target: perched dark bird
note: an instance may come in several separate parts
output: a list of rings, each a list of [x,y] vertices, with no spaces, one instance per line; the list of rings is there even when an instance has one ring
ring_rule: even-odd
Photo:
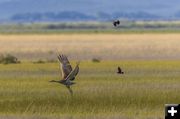
[[[116,73],[120,74],[124,74],[124,72],[120,69],[122,68],[118,67],[118,72]]]
[[[116,27],[116,26],[120,25],[120,21],[119,20],[115,20],[113,23],[114,27]]]
[[[66,86],[71,94],[72,96],[73,92],[70,86],[76,83],[72,81],[76,79],[75,78],[79,71],[79,62],[77,63],[75,68],[72,70],[72,68],[68,59],[65,55],[59,55],[58,58],[60,62],[60,64],[62,75],[62,79],[57,81],[55,80],[50,81],[50,82],[54,82],[62,84]]]

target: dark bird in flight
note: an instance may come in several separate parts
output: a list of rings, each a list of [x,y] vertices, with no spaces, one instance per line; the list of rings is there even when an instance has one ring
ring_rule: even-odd
[[[50,81],[50,82],[54,82],[62,84],[66,86],[71,94],[72,96],[73,92],[70,86],[76,83],[74,82],[73,82],[79,71],[79,63],[78,61],[74,69],[72,70],[71,64],[70,63],[68,59],[65,55],[59,55],[58,57],[60,64],[60,66],[62,74],[62,79],[57,81],[55,80]]]
[[[116,27],[116,26],[120,25],[120,21],[119,20],[115,20],[113,23],[114,27]]]
[[[124,74],[124,73],[119,66],[118,69],[117,73],[120,74]]]

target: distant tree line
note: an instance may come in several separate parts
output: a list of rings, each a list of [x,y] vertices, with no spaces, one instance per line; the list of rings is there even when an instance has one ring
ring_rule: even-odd
[[[103,12],[98,12],[98,13],[94,15],[90,15],[78,12],[72,11],[65,11],[57,13],[52,12],[42,13],[29,13],[17,14],[11,17],[11,20],[14,21],[25,21],[29,22],[40,21],[96,21],[98,20],[103,21],[107,21],[120,18],[122,19],[135,20],[152,20],[161,19],[161,17],[156,15],[144,12],[133,12],[129,13],[123,12],[118,12],[110,14]]]

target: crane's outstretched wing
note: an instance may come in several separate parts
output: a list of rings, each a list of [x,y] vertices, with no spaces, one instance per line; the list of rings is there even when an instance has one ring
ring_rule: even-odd
[[[74,80],[76,75],[78,74],[79,70],[79,61],[73,71],[71,71],[71,73],[67,76],[65,80],[69,81],[70,80]]]
[[[61,67],[62,77],[63,79],[67,79],[65,78],[71,73],[72,69],[72,68],[68,59],[65,55],[59,55],[58,58],[61,64],[60,67]]]

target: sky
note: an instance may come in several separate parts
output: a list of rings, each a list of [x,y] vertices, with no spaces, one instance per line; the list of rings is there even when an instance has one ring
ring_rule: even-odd
[[[9,17],[14,14],[32,12],[52,12],[71,11],[75,11],[82,12],[88,14],[94,14],[100,12],[105,12],[109,13],[118,12],[136,12],[141,11],[155,14],[165,16],[170,16],[178,12],[180,12],[180,0],[0,0],[0,18],[7,17]]]
[[[0,0],[0,3],[12,1],[13,0]]]

